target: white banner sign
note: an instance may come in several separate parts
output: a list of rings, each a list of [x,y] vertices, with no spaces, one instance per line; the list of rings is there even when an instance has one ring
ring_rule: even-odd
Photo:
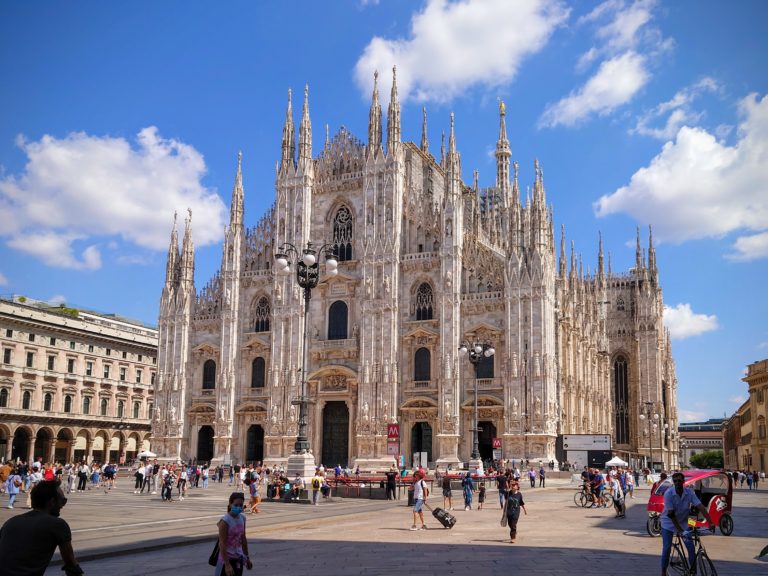
[[[563,449],[567,451],[570,450],[611,450],[611,439],[610,435],[597,435],[580,434],[576,435],[563,435]]]

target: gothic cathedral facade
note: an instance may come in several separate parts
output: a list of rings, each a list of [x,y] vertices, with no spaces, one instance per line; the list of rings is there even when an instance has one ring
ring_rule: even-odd
[[[285,462],[293,450],[298,428],[297,400],[306,376],[308,438],[317,464],[388,468],[393,453],[404,454],[410,466],[413,454],[425,454],[430,464],[453,465],[470,460],[476,390],[480,456],[490,459],[495,438],[507,459],[556,460],[556,439],[563,434],[611,434],[615,452],[638,463],[654,449],[671,464],[677,457],[676,374],[668,334],[662,323],[663,301],[652,238],[645,253],[638,238],[636,267],[619,275],[606,268],[600,240],[596,273],[586,274],[572,244],[567,258],[563,230],[558,259],[552,208],[547,204],[542,168],[536,163],[530,192],[521,201],[517,162],[512,162],[502,102],[496,151],[496,185],[486,189],[463,183],[452,114],[447,149],[443,138],[439,159],[430,154],[424,113],[421,143],[402,142],[397,84],[394,77],[384,134],[377,84],[372,94],[367,143],[357,140],[343,126],[314,158],[307,88],[296,142],[290,92],[277,171],[275,202],[254,228],[244,227],[244,193],[239,156],[220,270],[199,293],[195,288],[191,211],[187,220],[180,252],[174,221],[160,306],[158,365],[152,447],[161,457],[221,462]],[[274,256],[286,242],[301,248],[329,244],[339,263],[337,276],[319,278],[305,319],[303,292],[294,276],[273,274]],[[474,366],[457,352],[461,342],[490,343],[497,352]],[[652,426],[639,415],[650,405],[659,416]],[[399,439],[388,438],[389,424],[399,424]],[[306,374],[302,374],[305,330],[307,346]]]

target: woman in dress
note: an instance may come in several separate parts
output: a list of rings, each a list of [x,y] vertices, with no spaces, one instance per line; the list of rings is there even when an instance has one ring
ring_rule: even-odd
[[[465,505],[465,510],[471,510],[472,506],[473,493],[474,489],[474,485],[471,477],[471,473],[468,471],[462,481],[462,485]]]
[[[504,513],[506,517],[506,525],[508,525],[511,543],[514,543],[517,535],[517,526],[521,508],[527,516],[527,512],[522,494],[519,489],[519,485],[517,481],[512,481],[508,484],[507,491],[507,496]]]
[[[241,492],[233,492],[228,499],[227,513],[218,521],[219,555],[215,570],[215,576],[242,576],[244,566],[251,571],[252,565],[248,551],[248,544],[246,536],[246,522],[243,514],[245,495]]]

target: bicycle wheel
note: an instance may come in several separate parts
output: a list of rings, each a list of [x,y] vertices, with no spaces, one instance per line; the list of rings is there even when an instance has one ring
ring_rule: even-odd
[[[583,495],[583,491],[578,491],[574,493],[574,495],[573,499],[576,506],[583,506],[582,500],[584,496]]]
[[[696,560],[697,572],[698,576],[718,576],[714,565],[707,555],[703,550],[700,550],[696,556]]]
[[[689,568],[685,549],[679,540],[673,542],[670,557],[670,562],[668,571],[673,574],[680,576],[688,576],[689,572]]]
[[[729,513],[724,513],[721,517],[719,521],[719,526],[721,534],[725,536],[729,536],[732,534],[734,525],[732,517]]]

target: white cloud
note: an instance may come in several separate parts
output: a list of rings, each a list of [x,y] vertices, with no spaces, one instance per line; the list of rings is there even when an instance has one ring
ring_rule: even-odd
[[[65,296],[61,295],[55,295],[48,300],[47,303],[52,306],[58,306],[66,303],[67,300]]]
[[[759,343],[757,347],[759,349],[768,349],[768,341],[764,341],[764,342]]]
[[[558,125],[574,126],[595,114],[606,115],[628,102],[648,82],[649,76],[642,56],[633,52],[628,52],[617,57],[603,62],[596,74],[592,77],[579,89],[557,102],[547,106],[539,121],[540,127],[554,127]]]
[[[593,206],[598,217],[619,213],[628,214],[643,224],[653,223],[655,237],[663,241],[681,242],[692,239],[721,236],[741,229],[759,234],[744,236],[736,240],[731,258],[739,261],[766,257],[766,239],[764,233],[768,228],[768,183],[765,177],[765,168],[768,164],[768,96],[759,101],[754,93],[743,100],[740,109],[743,120],[739,127],[736,143],[730,147],[702,128],[681,127],[674,142],[667,142],[648,166],[640,169],[631,178],[629,184],[601,197]]]
[[[732,403],[740,405],[744,403],[747,399],[747,397],[740,395],[735,395],[737,396],[730,397],[729,400]]]
[[[580,56],[576,65],[577,72],[583,72],[595,63],[600,62],[596,72],[580,86],[558,101],[547,105],[538,122],[539,127],[574,126],[596,115],[605,116],[630,102],[652,77],[649,70],[651,61],[660,54],[670,49],[671,41],[665,40],[657,29],[650,25],[656,5],[655,0],[638,0],[631,2],[620,0],[606,0],[576,22],[576,28],[591,25],[595,27],[594,36],[596,43]]]
[[[1,273],[0,274],[0,286],[4,286],[8,285],[9,282],[6,276]]]
[[[733,246],[735,252],[726,255],[726,259],[737,261],[750,261],[764,258],[768,258],[768,232],[765,232],[757,234],[738,237]]]
[[[398,93],[401,99],[413,98],[423,101],[448,101],[470,88],[478,85],[492,87],[504,85],[512,80],[524,58],[542,49],[555,29],[567,19],[569,11],[559,0],[468,0],[450,3],[445,0],[428,0],[424,9],[412,16],[409,38],[387,39],[377,36],[370,41],[355,66],[355,79],[365,97],[370,97],[374,71],[389,71],[393,65],[397,65]],[[389,73],[380,75],[382,94],[388,97],[391,78]]]
[[[692,109],[692,104],[702,93],[716,91],[720,88],[713,78],[706,77],[695,84],[679,91],[669,100],[660,104],[648,112],[639,117],[636,126],[629,132],[665,140],[674,138],[682,126],[695,124],[700,120],[703,114]],[[663,127],[654,127],[652,125],[668,114]]]
[[[169,239],[173,211],[183,213],[189,206],[197,216],[194,221],[195,244],[204,245],[219,240],[224,225],[225,207],[219,196],[200,182],[207,170],[202,155],[192,147],[177,140],[162,138],[155,127],[147,127],[138,132],[135,146],[122,138],[73,133],[61,139],[46,135],[34,143],[19,137],[16,142],[29,158],[22,174],[0,177],[0,236],[7,236],[9,246],[35,256],[52,266],[79,269],[95,269],[101,266],[99,243],[110,246],[118,239],[152,250],[165,250]]]
[[[689,303],[679,304],[673,308],[665,305],[663,313],[664,324],[667,326],[673,339],[681,340],[719,329],[716,315],[696,314],[692,310]]]

